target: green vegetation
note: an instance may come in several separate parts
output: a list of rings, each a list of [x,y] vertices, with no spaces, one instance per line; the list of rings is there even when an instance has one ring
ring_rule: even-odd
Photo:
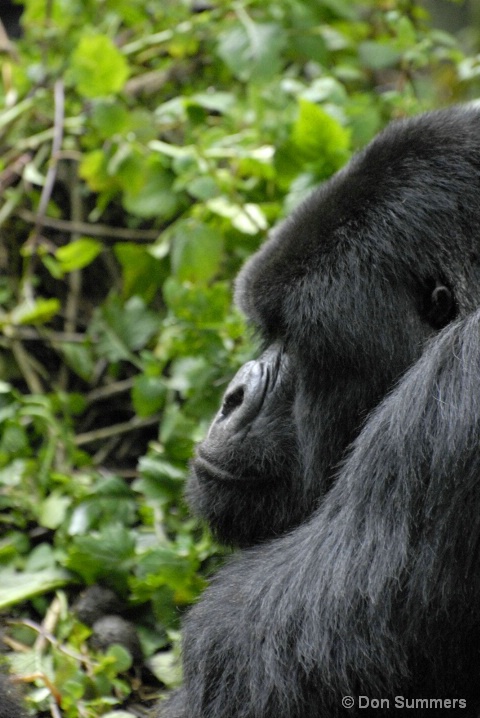
[[[231,307],[231,280],[274,223],[291,210],[312,186],[335,172],[389,120],[477,95],[480,58],[462,51],[453,37],[432,28],[418,3],[405,0],[248,0],[195,3],[183,0],[25,0],[22,38],[1,55],[0,122],[0,606],[8,619],[4,631],[9,664],[24,681],[32,714],[66,718],[129,717],[137,704],[150,705],[157,695],[179,682],[177,656],[180,615],[198,596],[218,560],[218,548],[182,503],[183,486],[193,446],[202,437],[227,381],[253,349],[242,319]],[[98,645],[72,608],[80,591],[95,583],[115,590],[122,606],[118,611],[135,626],[145,659],[143,669],[123,646]]]

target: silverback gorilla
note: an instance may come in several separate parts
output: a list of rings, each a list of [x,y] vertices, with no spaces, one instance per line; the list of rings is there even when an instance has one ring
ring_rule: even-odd
[[[223,404],[193,462],[188,494],[190,503],[223,541],[245,548],[217,576],[184,625],[184,687],[159,710],[167,718],[338,718],[342,716],[478,716],[480,701],[480,109],[456,107],[393,124],[327,183],[317,189],[275,232],[239,274],[235,301],[264,338],[264,350],[259,359],[244,365],[227,389]]]

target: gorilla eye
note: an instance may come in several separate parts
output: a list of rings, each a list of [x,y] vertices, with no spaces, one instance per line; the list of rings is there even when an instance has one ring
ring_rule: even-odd
[[[432,327],[436,329],[440,329],[444,327],[456,317],[457,309],[453,293],[451,289],[445,284],[438,280],[431,280],[427,286],[427,290],[424,302],[424,309],[423,313],[425,318]]]

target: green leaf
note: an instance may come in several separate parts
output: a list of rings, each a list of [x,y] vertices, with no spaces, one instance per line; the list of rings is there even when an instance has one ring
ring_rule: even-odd
[[[136,568],[139,583],[146,585],[151,589],[163,585],[167,585],[174,589],[181,589],[190,583],[192,575],[197,567],[197,562],[183,555],[179,555],[174,548],[166,547],[160,547],[147,553],[139,558]]]
[[[178,686],[182,679],[181,665],[176,655],[171,651],[162,651],[151,657],[148,661],[148,666],[154,675],[169,688],[173,688]]]
[[[417,38],[416,35],[416,30],[413,22],[406,16],[400,16],[400,13],[399,16],[395,21],[395,26],[398,38],[396,45],[407,51],[415,47]]]
[[[145,456],[140,459],[139,466],[140,480],[136,482],[135,488],[144,492],[147,497],[156,500],[170,500],[179,496],[184,487],[185,475],[185,470],[181,469],[166,461],[153,456]]]
[[[147,248],[128,243],[117,243],[114,249],[115,255],[122,266],[123,289],[122,294],[127,298],[137,294],[148,304],[155,296],[161,287],[167,271],[165,265],[153,256]]]
[[[363,63],[369,68],[375,70],[380,70],[389,68],[395,66],[401,58],[401,54],[396,47],[392,45],[391,41],[380,42],[370,41],[362,42],[359,48],[359,54]]]
[[[23,533],[18,531],[16,532],[9,532],[7,535],[0,539],[0,562],[7,563],[13,559],[17,559],[19,555],[26,554],[31,546],[27,536]]]
[[[173,179],[172,175],[165,171],[155,158],[140,169],[142,182],[140,186],[131,188],[128,184],[124,192],[123,203],[126,210],[134,215],[144,218],[160,217],[164,219],[172,219],[179,207],[179,197],[172,189]]]
[[[174,315],[179,319],[190,323],[197,328],[205,328],[216,329],[223,324],[231,303],[230,287],[226,284],[218,282],[211,286],[203,286],[199,287],[180,283],[173,277],[169,277],[164,284],[163,291],[164,300]]]
[[[109,523],[120,523],[124,526],[132,525],[136,519],[136,508],[134,504],[133,493],[123,481],[115,477],[103,478],[93,493],[89,495],[79,504],[74,508],[68,527],[69,536],[82,535],[94,529]]]
[[[4,608],[27,600],[41,594],[49,592],[68,584],[72,581],[71,575],[67,572],[61,569],[49,569],[35,572],[22,571],[21,573],[5,570],[0,572],[0,608]]]
[[[233,227],[245,234],[254,235],[265,230],[268,226],[267,221],[261,209],[258,205],[251,203],[246,203],[240,206],[231,202],[224,197],[218,197],[210,200],[206,203],[209,209],[214,213],[231,221]]]
[[[236,101],[234,93],[216,91],[213,93],[196,93],[185,102],[186,106],[191,104],[200,106],[210,111],[214,111],[223,114],[225,114],[234,109]]]
[[[128,129],[130,120],[128,112],[124,107],[116,103],[100,101],[96,104],[93,110],[92,121],[93,124],[103,138],[111,138],[118,134],[123,133]]]
[[[69,75],[79,94],[87,98],[101,97],[119,92],[123,87],[129,75],[129,67],[124,57],[109,37],[105,35],[100,34],[91,36],[82,36],[72,56],[69,71]]]
[[[322,0],[322,5],[329,8],[337,15],[347,20],[354,22],[357,20],[360,12],[359,8],[355,7],[356,4],[351,2],[351,0]]]
[[[293,180],[299,175],[305,176],[301,181],[302,186],[307,191],[320,181],[329,177],[345,163],[349,157],[350,137],[350,132],[323,109],[315,104],[301,99],[299,103],[300,112],[293,126],[290,139],[281,146],[275,155],[275,164],[281,185],[288,189]],[[292,194],[300,198],[304,196],[303,190],[299,193],[298,188]],[[289,202],[289,209],[296,203]]]
[[[62,494],[54,490],[45,500],[40,507],[39,516],[39,522],[41,526],[53,530],[61,526],[66,516],[68,508],[71,504],[71,498]]]
[[[172,267],[174,273],[180,281],[207,282],[218,272],[223,252],[223,238],[221,233],[213,227],[190,220],[178,223],[175,229],[171,254]]]
[[[88,583],[93,583],[101,577],[109,579],[110,584],[123,589],[126,584],[130,563],[134,556],[135,543],[132,533],[121,524],[108,525],[100,531],[87,536],[74,536],[68,550],[68,554],[65,562],[67,567],[78,574]]]
[[[118,297],[112,296],[109,300],[96,314],[89,330],[99,355],[107,358],[111,361],[126,359],[132,359],[132,352],[144,348],[148,342],[160,327],[160,319],[156,314],[147,309],[141,297],[133,297],[124,304]]]
[[[135,411],[139,416],[144,417],[151,416],[161,409],[165,401],[166,390],[165,381],[160,377],[151,377],[144,375],[140,375],[135,378],[135,382],[132,391],[132,399]]]
[[[103,246],[99,241],[89,238],[84,237],[70,243],[61,247],[56,251],[55,256],[60,265],[61,270],[66,273],[81,269],[91,264],[96,257],[101,253]]]
[[[116,673],[126,672],[132,665],[132,656],[126,648],[118,644],[111,644],[108,648],[104,655],[108,658],[113,659],[113,667]]]
[[[185,188],[191,196],[202,201],[208,200],[214,197],[218,194],[219,190],[218,186],[214,179],[208,176],[197,176],[185,185]]]
[[[197,390],[211,382],[212,378],[212,368],[211,363],[207,361],[205,357],[201,356],[186,356],[177,359],[173,362],[170,371],[170,376],[168,380],[168,386],[177,391],[183,396],[187,396],[193,391]]]
[[[0,450],[12,457],[20,453],[28,447],[28,438],[25,429],[21,426],[13,422],[6,425],[1,436],[0,445]]]
[[[107,163],[106,156],[103,150],[97,149],[85,154],[79,166],[79,176],[86,181],[90,189],[95,192],[103,191],[115,187],[117,184],[116,180],[109,175],[107,169]]]
[[[347,159],[350,140],[350,135],[347,129],[343,128],[340,123],[319,106],[305,100],[300,100],[299,104],[300,110],[298,117],[293,127],[291,139],[297,149],[302,155],[305,160],[320,164],[328,164],[332,172],[338,169]]]
[[[60,311],[61,305],[60,300],[53,299],[38,299],[31,302],[26,301],[15,308],[11,314],[12,324],[23,325],[29,324],[34,325],[46,323],[54,317]]]
[[[232,30],[221,33],[219,37],[218,54],[229,68],[233,75],[243,81],[265,81],[273,77],[281,69],[281,53],[285,45],[285,34],[281,26],[271,23],[256,23],[244,13],[240,13],[244,24],[235,26]]]
[[[62,354],[67,365],[81,378],[88,382],[92,377],[95,367],[95,359],[92,347],[86,343],[82,344],[71,342],[63,342],[60,347]]]

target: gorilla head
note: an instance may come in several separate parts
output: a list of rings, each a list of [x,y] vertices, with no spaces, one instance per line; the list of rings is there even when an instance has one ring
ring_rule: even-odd
[[[474,109],[456,108],[393,124],[352,160],[349,165],[317,190],[282,224],[244,268],[237,281],[236,302],[264,339],[265,352],[242,368],[227,389],[222,406],[195,458],[188,494],[192,505],[225,542],[246,545],[279,535],[306,520],[328,490],[351,441],[358,434],[371,411],[420,355],[429,339],[457,317],[464,316],[480,304],[480,113]]]

